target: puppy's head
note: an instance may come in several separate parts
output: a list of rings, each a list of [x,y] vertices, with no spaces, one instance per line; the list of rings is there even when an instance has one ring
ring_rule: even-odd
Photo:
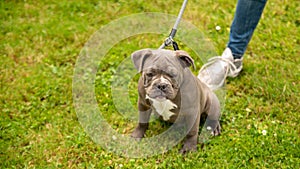
[[[184,69],[194,64],[193,60],[186,52],[182,51],[174,51],[162,49],[153,50],[149,49],[143,49],[132,53],[131,57],[135,67],[138,71],[142,73],[142,85],[145,90],[147,96],[153,99],[162,100],[170,99],[171,100],[175,98],[180,88],[182,81],[184,73],[183,74]]]

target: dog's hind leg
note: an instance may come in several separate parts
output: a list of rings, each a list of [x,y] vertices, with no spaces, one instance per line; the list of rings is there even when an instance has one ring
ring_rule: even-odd
[[[218,100],[217,96],[213,93],[214,94],[210,95],[210,99],[208,101],[209,106],[208,106],[206,111],[207,115],[207,117],[204,125],[204,129],[211,133],[214,136],[219,135],[221,132],[220,122],[220,117],[221,113],[219,100]],[[204,131],[203,129],[202,131]]]

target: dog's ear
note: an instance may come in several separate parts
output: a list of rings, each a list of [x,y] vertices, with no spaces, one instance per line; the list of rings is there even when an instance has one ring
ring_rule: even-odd
[[[150,57],[151,55],[152,57],[152,50],[150,49],[140,49],[142,50],[135,51],[135,52],[131,54],[131,58],[133,63],[135,67],[138,71],[139,72],[141,72],[143,69],[146,59]]]
[[[187,52],[180,50],[179,50],[175,51],[176,58],[177,57],[178,57],[183,65],[184,67],[188,67],[193,66],[193,69],[195,69],[194,61]]]

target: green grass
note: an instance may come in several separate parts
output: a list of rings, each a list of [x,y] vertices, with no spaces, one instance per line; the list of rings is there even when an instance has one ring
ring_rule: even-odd
[[[300,65],[300,35],[300,10],[298,1],[277,0],[269,1],[256,31],[245,55],[243,72],[239,77],[227,80],[227,89],[226,104],[222,114],[222,135],[213,139],[197,152],[183,156],[177,153],[181,145],[175,147],[166,153],[143,159],[132,159],[116,155],[100,147],[85,133],[77,118],[72,99],[72,82],[74,67],[79,53],[92,34],[110,22],[121,17],[140,12],[160,12],[177,15],[181,5],[181,1],[168,0],[164,1],[119,0],[101,1],[68,1],[64,0],[56,1],[47,0],[43,1],[9,1],[5,0],[0,2],[0,86],[0,110],[1,114],[0,155],[0,168],[201,168],[300,168],[300,130],[299,126],[300,112]],[[119,63],[137,49],[152,47],[158,47],[167,35],[158,36],[145,34],[132,37],[117,44],[107,53],[108,59],[101,62],[95,83],[96,97],[102,112],[114,129],[123,134],[130,134],[137,121],[130,121],[120,117],[113,104],[111,95],[110,82]],[[225,0],[217,1],[198,0],[189,2],[183,18],[197,26],[213,43],[218,53],[222,52],[226,46],[230,25],[234,14],[235,1]],[[168,127],[160,122],[154,122],[147,133],[148,137],[158,134]],[[137,77],[130,82],[129,90],[131,103],[136,105],[137,95],[135,90]],[[202,63],[196,59],[197,71]],[[215,30],[216,25],[222,26],[220,31]],[[263,135],[261,130],[266,130],[267,134]]]

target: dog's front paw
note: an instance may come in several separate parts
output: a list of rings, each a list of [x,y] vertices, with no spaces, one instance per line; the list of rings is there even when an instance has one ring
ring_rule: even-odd
[[[137,141],[139,141],[143,138],[144,134],[142,131],[137,128],[132,132],[131,137],[133,138]]]
[[[194,135],[190,136],[188,135],[181,150],[180,151],[181,154],[184,154],[188,152],[192,152],[197,151],[197,136],[199,135]]]
[[[132,131],[131,137],[135,138],[138,142],[139,141],[143,138],[146,131],[148,127],[148,123],[144,123],[143,125],[143,123],[139,123],[138,125],[133,132]]]
[[[193,152],[197,151],[197,144],[193,144],[185,143],[181,150],[179,151],[181,154],[185,154],[189,152]]]

